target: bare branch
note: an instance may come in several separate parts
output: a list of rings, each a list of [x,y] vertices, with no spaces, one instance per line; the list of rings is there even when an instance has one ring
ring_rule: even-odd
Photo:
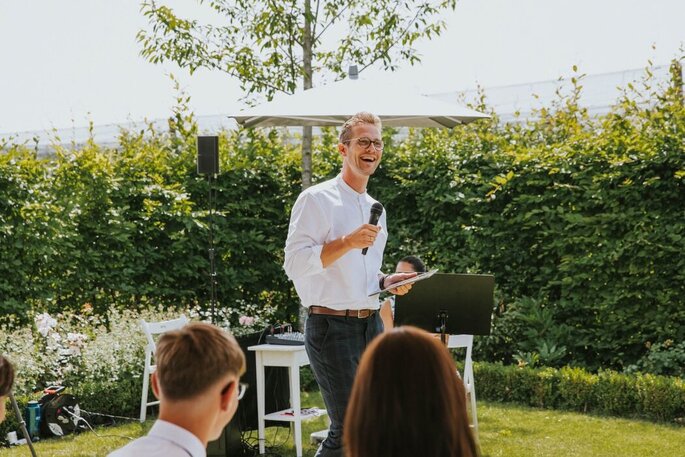
[[[342,8],[337,15],[333,17],[329,23],[325,25],[323,29],[319,35],[315,35],[314,42],[318,42],[319,39],[332,24],[336,22],[336,21],[342,14],[352,3],[353,2],[350,2]]]
[[[317,0],[316,7],[316,11],[313,18],[313,23],[314,25],[312,29],[312,36],[316,37],[316,30],[318,23],[318,17],[320,4],[320,0]]]
[[[393,42],[388,48],[383,51],[379,51],[377,55],[370,61],[359,70],[360,73],[367,68],[377,61],[389,52],[407,33],[409,29],[414,23],[418,18],[422,10],[427,8],[426,5],[421,5],[414,16],[399,36]]]

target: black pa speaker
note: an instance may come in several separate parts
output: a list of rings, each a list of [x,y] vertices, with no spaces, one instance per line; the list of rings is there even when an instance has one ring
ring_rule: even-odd
[[[197,136],[197,170],[198,174],[213,175],[219,173],[219,140],[218,136]]]
[[[250,457],[256,454],[243,444],[242,434],[258,429],[256,370],[256,357],[254,351],[249,351],[248,347],[263,343],[267,329],[263,331],[240,336],[236,338],[246,357],[246,371],[241,378],[241,382],[246,382],[249,386],[243,398],[239,401],[239,405],[234,417],[225,428],[220,438],[207,444],[207,457]],[[287,367],[280,367],[266,366],[265,371],[265,409],[266,413],[283,410],[290,407],[289,375]],[[265,427],[290,427],[290,422],[266,421]]]

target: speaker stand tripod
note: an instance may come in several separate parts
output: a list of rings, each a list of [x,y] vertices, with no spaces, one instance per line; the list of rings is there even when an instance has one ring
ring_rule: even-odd
[[[207,174],[208,186],[208,193],[209,215],[208,225],[209,233],[209,246],[208,250],[210,266],[209,274],[210,282],[210,295],[211,321],[215,325],[217,320],[216,315],[217,287],[217,278],[214,243],[214,213],[215,199],[213,193],[214,188],[213,184],[217,176],[213,174]]]
[[[197,136],[197,173],[207,175],[209,216],[208,222],[209,238],[209,278],[210,298],[211,322],[216,324],[217,318],[216,314],[217,296],[217,283],[216,260],[214,245],[214,215],[215,199],[214,186],[219,170],[219,137],[215,135],[213,136]]]

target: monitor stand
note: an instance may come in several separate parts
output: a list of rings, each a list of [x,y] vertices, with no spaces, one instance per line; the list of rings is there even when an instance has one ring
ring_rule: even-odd
[[[447,346],[448,341],[446,332],[448,315],[447,311],[441,310],[438,314],[438,319],[440,323],[440,338],[443,345]]]

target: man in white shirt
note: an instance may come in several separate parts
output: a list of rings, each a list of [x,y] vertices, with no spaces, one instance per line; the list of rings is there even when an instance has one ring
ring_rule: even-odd
[[[163,334],[157,344],[156,357],[157,367],[151,378],[152,390],[160,401],[159,417],[146,436],[138,439],[109,455],[111,457],[131,457],[136,456],[157,457],[205,457],[207,443],[220,437],[224,428],[234,415],[239,401],[247,386],[238,382],[245,369],[245,356],[234,337],[214,326],[206,323],[191,323],[181,329]]]
[[[382,331],[378,297],[368,295],[396,282],[416,275],[416,273],[383,275],[380,270],[387,237],[386,214],[382,213],[378,225],[368,224],[371,206],[377,202],[366,193],[368,181],[379,165],[383,152],[380,118],[370,113],[362,112],[347,120],[341,130],[338,149],[343,158],[342,172],[335,178],[311,187],[301,193],[292,209],[288,237],[286,242],[284,269],[294,284],[303,306],[307,307],[309,312],[305,330],[305,345],[312,369],[320,388],[331,422],[328,435],[317,451],[317,457],[342,456],[342,425],[357,366],[363,351],[373,338]],[[400,295],[408,292],[411,286],[405,285],[390,291]],[[363,248],[368,248],[366,255],[362,255]]]

